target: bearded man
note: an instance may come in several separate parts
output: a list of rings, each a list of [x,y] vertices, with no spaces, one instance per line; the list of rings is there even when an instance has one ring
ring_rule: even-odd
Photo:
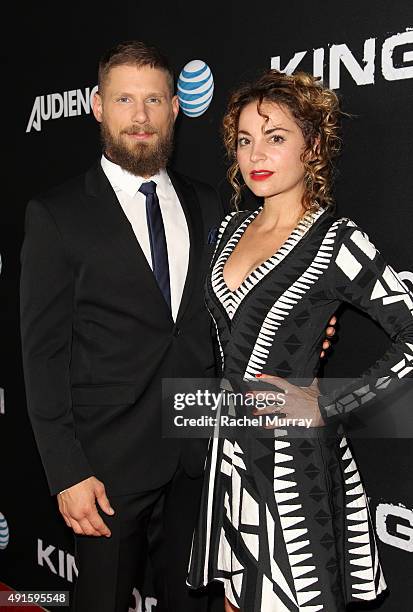
[[[29,413],[52,495],[57,494],[59,509],[65,521],[75,534],[78,578],[71,608],[77,612],[127,612],[139,570],[145,566],[148,546],[155,572],[157,611],[186,612],[206,610],[206,597],[191,593],[184,584],[201,488],[205,448],[204,442],[161,438],[161,378],[215,376],[215,362],[211,324],[203,299],[203,281],[214,245],[212,238],[223,214],[214,189],[167,169],[178,105],[171,68],[158,50],[137,41],[122,43],[104,55],[100,63],[98,89],[92,110],[101,127],[103,156],[88,172],[32,200],[27,207],[25,240],[22,251],[21,320],[24,369]],[[156,517],[156,531],[148,544],[148,526]]]

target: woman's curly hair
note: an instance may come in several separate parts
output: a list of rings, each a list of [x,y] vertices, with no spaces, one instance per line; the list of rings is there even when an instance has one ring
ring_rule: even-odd
[[[339,136],[341,112],[337,95],[322,85],[318,78],[303,72],[288,75],[271,68],[253,83],[242,86],[232,94],[223,121],[223,130],[224,142],[231,165],[228,170],[227,177],[234,190],[233,203],[237,206],[240,200],[242,186],[239,180],[240,173],[236,157],[237,149],[239,116],[243,108],[251,102],[257,102],[258,112],[268,119],[261,111],[262,102],[273,102],[287,108],[291,113],[302,132],[306,145],[301,157],[305,171],[305,189],[302,202],[306,213],[319,207],[326,208],[331,206],[333,202],[331,193],[333,174],[333,160],[340,150],[341,140]]]

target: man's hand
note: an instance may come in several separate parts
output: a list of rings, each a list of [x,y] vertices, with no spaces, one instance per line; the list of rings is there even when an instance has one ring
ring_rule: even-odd
[[[322,350],[319,357],[324,358],[325,356],[325,351],[330,348],[331,344],[328,338],[332,338],[334,336],[336,329],[335,331],[335,326],[337,322],[337,320],[336,316],[332,316],[329,322],[329,326],[326,329],[326,337],[323,342],[322,346]]]
[[[57,498],[60,511],[68,527],[72,528],[75,533],[81,535],[110,537],[111,532],[98,513],[96,506],[96,500],[103,511],[109,515],[113,515],[114,512],[106,495],[104,484],[94,477],[89,477],[58,494]]]

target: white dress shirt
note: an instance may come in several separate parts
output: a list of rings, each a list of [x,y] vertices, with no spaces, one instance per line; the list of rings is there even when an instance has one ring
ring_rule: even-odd
[[[153,268],[151,255],[149,234],[146,216],[146,196],[138,190],[143,182],[153,181],[157,184],[156,192],[158,197],[165,230],[169,263],[171,298],[171,309],[173,320],[176,320],[186,278],[188,267],[190,242],[188,229],[185,215],[177,195],[166,170],[162,170],[156,175],[146,179],[133,175],[108,159],[103,155],[101,161],[102,168],[116,194],[120,204],[127,218],[131,224],[137,240],[149,264]]]

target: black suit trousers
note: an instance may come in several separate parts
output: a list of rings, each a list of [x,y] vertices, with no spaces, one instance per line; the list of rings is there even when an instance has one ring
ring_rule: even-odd
[[[79,572],[73,595],[72,612],[127,612],[129,608],[135,609],[136,599],[132,593],[135,587],[141,594],[148,557],[153,570],[154,589],[157,600],[156,612],[206,612],[208,605],[208,592],[193,591],[185,585],[194,525],[196,521],[203,477],[189,478],[180,465],[172,478],[164,487],[133,495],[110,497],[110,502],[116,513],[111,517],[101,512],[102,517],[111,530],[111,537],[76,536],[76,562]]]

